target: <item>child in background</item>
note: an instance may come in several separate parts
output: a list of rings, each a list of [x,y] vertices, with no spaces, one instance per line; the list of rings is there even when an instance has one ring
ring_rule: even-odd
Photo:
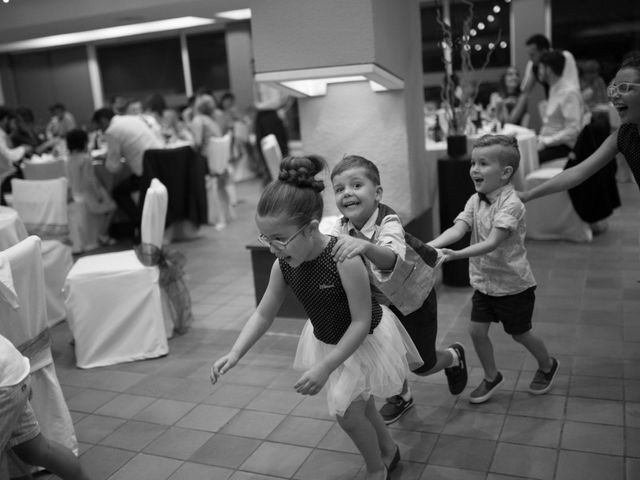
[[[323,210],[322,196],[323,182],[314,178],[324,167],[324,161],[318,157],[287,157],[281,162],[279,178],[265,188],[258,203],[256,222],[261,233],[258,238],[279,258],[273,264],[267,289],[254,314],[250,317],[230,351],[215,362],[210,370],[213,383],[235,365],[271,325],[284,299],[287,288],[291,288],[304,307],[310,319],[302,330],[293,367],[304,372],[293,387],[302,395],[317,395],[326,384],[329,411],[352,440],[365,459],[367,480],[384,480],[400,459],[399,451],[375,406],[373,396],[389,396],[400,391],[410,363],[421,361],[415,347],[393,314],[372,297],[365,265],[358,256],[337,264],[331,257],[337,238],[321,233],[318,229]]]
[[[399,218],[391,208],[380,203],[383,191],[378,169],[374,163],[360,156],[346,156],[332,169],[331,176],[337,207],[343,215],[335,225],[331,235],[339,236],[333,251],[334,259],[339,262],[361,255],[366,261],[373,290],[380,302],[388,306],[399,319],[417,347],[424,364],[412,372],[417,375],[427,376],[444,369],[448,382],[450,392],[455,395],[463,391],[467,382],[467,373],[464,348],[460,343],[455,343],[445,350],[436,349],[437,325],[437,300],[433,282],[417,281],[402,285],[403,295],[389,298],[375,286],[390,280],[393,271],[404,261],[408,248],[405,237],[405,232]],[[387,425],[395,422],[413,405],[414,401],[406,378],[401,393],[388,398],[380,412]],[[431,254],[426,264],[432,268],[437,265],[437,252],[428,246]],[[404,308],[411,301],[412,307]],[[433,272],[425,273],[432,276]]]
[[[428,244],[436,248],[440,248],[460,240],[467,231],[471,230],[471,245],[458,251],[442,249],[446,261],[470,257],[469,268],[470,282],[473,289],[470,335],[484,371],[484,380],[470,395],[470,403],[482,403],[488,401],[504,379],[498,370],[495,361],[492,344],[488,334],[491,322],[501,322],[505,331],[517,342],[523,345],[536,359],[539,367],[529,387],[529,392],[533,394],[545,394],[550,390],[558,369],[558,360],[550,356],[542,340],[532,332],[532,315],[534,307],[536,283],[526,256],[524,242],[526,230],[524,205],[519,199],[511,183],[512,177],[519,165],[520,157],[517,141],[514,137],[499,135],[486,135],[477,140],[472,151],[470,173],[477,194],[472,195],[453,225]]]
[[[76,456],[68,449],[62,445],[43,436],[34,413],[29,402],[30,390],[29,383],[30,361],[21,354],[8,339],[0,334],[0,478],[8,478],[6,457],[5,453],[10,449],[26,464],[40,466],[66,480],[85,480],[89,478]]]
[[[90,241],[86,248],[88,250],[103,245],[112,245],[116,243],[108,234],[110,223],[117,206],[105,188],[96,177],[91,157],[88,152],[88,135],[83,129],[73,129],[67,133],[66,141],[69,152],[67,170],[72,198],[75,203],[84,204],[88,214],[85,218],[84,226],[87,230],[87,238],[97,239],[99,246]]]

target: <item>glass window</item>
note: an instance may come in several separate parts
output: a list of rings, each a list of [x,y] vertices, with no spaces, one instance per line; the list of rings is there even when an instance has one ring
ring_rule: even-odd
[[[224,31],[190,35],[187,38],[187,43],[189,54],[192,82],[194,91],[202,87],[214,91],[224,91],[229,90],[230,86],[226,47],[226,39]]]
[[[596,60],[599,64],[602,77],[607,82],[613,78],[624,54],[632,50],[640,50],[640,1],[585,0],[554,0],[551,4],[552,34],[552,46],[573,52],[579,67],[589,60]]]
[[[488,49],[493,48],[488,67],[505,67],[510,65],[509,24],[510,4],[504,0],[473,0],[473,13],[470,29],[469,47],[471,48],[471,61],[474,68],[479,69],[484,64]],[[423,72],[444,72],[441,43],[443,39],[442,29],[437,20],[437,11],[442,12],[442,1],[432,1],[423,5],[421,9],[421,19],[423,62]],[[459,70],[461,62],[460,52],[463,45],[462,35],[464,22],[469,16],[469,5],[459,0],[450,0],[450,11],[454,45],[452,55],[454,70]]]
[[[143,100],[149,93],[156,92],[166,95],[181,93],[185,93],[184,76],[181,59],[179,37],[162,39],[131,43],[102,46],[97,47],[97,54],[103,85],[104,96],[108,99],[116,95],[138,98]]]

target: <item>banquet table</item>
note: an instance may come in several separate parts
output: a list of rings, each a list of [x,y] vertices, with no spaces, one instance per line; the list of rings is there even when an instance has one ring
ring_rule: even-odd
[[[25,226],[15,210],[11,208],[3,206],[0,206],[0,251],[4,250],[20,242],[28,236]]]

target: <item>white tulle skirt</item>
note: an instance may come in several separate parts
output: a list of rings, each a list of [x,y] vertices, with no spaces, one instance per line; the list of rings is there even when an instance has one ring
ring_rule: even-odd
[[[383,311],[382,319],[372,334],[369,334],[357,350],[342,364],[331,373],[324,388],[327,393],[328,408],[331,415],[343,415],[351,403],[359,398],[366,400],[372,395],[384,398],[400,393],[404,382],[408,375],[410,369],[418,368],[423,362],[415,346],[404,328],[394,314],[386,307],[382,305]],[[298,345],[293,367],[297,370],[306,371],[328,355],[336,346],[322,342],[314,336],[311,323],[308,319],[303,329]]]

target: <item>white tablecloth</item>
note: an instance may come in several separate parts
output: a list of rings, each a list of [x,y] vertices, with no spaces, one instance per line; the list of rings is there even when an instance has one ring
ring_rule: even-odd
[[[0,251],[4,250],[20,242],[28,236],[25,226],[15,210],[11,208],[3,206],[0,206]]]

